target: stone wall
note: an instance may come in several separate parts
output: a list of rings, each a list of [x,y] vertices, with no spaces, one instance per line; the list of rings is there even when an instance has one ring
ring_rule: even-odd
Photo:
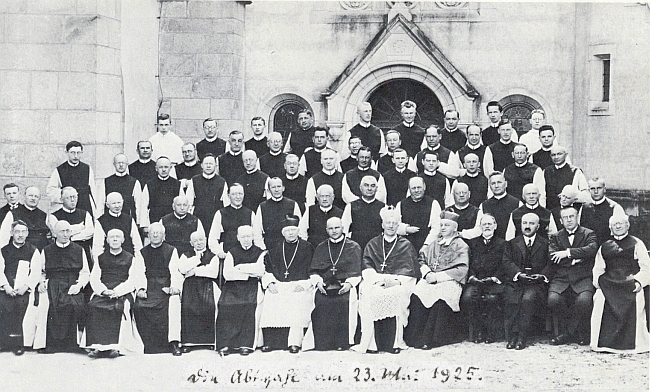
[[[219,136],[225,139],[230,131],[243,128],[244,52],[244,23],[245,7],[243,3],[232,1],[191,1],[162,1],[159,40],[160,97],[162,104],[160,111],[171,115],[175,132],[186,141],[198,141],[203,137],[202,122],[208,116],[219,120]]]
[[[15,182],[22,186],[37,185],[44,191],[48,179],[56,165],[65,160],[65,144],[71,140],[78,140],[85,145],[83,160],[93,166],[99,179],[111,173],[111,160],[103,159],[123,150],[123,102],[120,63],[120,26],[121,0],[15,0],[0,2],[0,111],[0,183]]]

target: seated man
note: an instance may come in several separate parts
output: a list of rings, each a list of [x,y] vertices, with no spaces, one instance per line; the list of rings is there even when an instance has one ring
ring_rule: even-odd
[[[222,356],[230,354],[234,350],[238,350],[241,355],[249,355],[257,346],[258,338],[258,329],[262,303],[264,296],[260,284],[260,279],[264,274],[264,251],[253,244],[253,230],[251,226],[240,226],[237,233],[239,244],[229,250],[224,261],[223,275],[225,280],[218,303],[218,313],[216,323],[217,349]]]
[[[593,272],[593,283],[597,290],[594,296],[593,312],[591,318],[591,337],[590,346],[593,351],[619,353],[643,353],[649,350],[650,342],[644,305],[644,289],[650,282],[650,259],[646,247],[641,240],[629,234],[629,217],[624,215],[613,215],[608,222],[614,238],[603,243],[596,256]]]
[[[72,187],[64,187],[61,191],[62,208],[61,208],[48,216],[48,223],[51,230],[55,227],[58,221],[67,221],[70,225],[71,235],[70,239],[84,249],[89,264],[92,268],[93,261],[91,255],[92,240],[94,233],[94,223],[92,215],[87,211],[77,208],[77,204],[79,197],[76,189]]]
[[[362,251],[358,244],[343,235],[341,218],[335,217],[327,220],[327,231],[329,238],[318,245],[314,253],[310,269],[310,280],[317,289],[314,301],[314,309],[311,314],[312,323],[303,343],[303,350],[314,348],[318,350],[345,350],[354,344],[354,338],[357,327],[358,301],[356,286],[361,282],[361,267]],[[313,344],[308,344],[310,337],[313,337]]]
[[[79,326],[82,320],[85,309],[85,300],[82,291],[89,281],[90,273],[85,253],[82,247],[69,240],[72,235],[71,225],[66,221],[58,221],[52,230],[56,238],[55,243],[46,246],[43,251],[45,279],[39,283],[40,300],[48,303],[46,327],[42,325],[37,325],[34,348],[43,353],[50,353],[68,351],[74,352],[79,350],[77,335]],[[44,331],[46,338],[41,337]]]
[[[398,233],[405,236],[412,243],[416,250],[420,251],[423,245],[428,244],[434,241],[438,234],[441,209],[437,201],[425,195],[426,187],[424,180],[420,177],[414,177],[409,180],[409,196],[398,203],[396,207],[396,211],[403,225]]]
[[[158,222],[154,222],[149,228],[148,236],[150,243],[142,249],[141,253],[145,266],[146,285],[138,290],[136,300],[133,309],[139,333],[143,341],[145,354],[171,352],[175,357],[182,354],[179,346],[181,329],[181,306],[180,297],[183,278],[178,269],[178,254],[174,247],[164,242],[165,232],[164,226]]]
[[[82,337],[82,344],[85,339],[85,348],[90,349],[88,356],[92,358],[105,357],[115,358],[120,355],[135,354],[143,354],[144,346],[136,328],[135,321],[132,316],[131,307],[135,298],[135,292],[146,285],[146,279],[144,273],[144,263],[140,255],[135,256],[121,249],[124,241],[124,233],[118,229],[112,229],[107,234],[108,249],[98,257],[97,261],[94,265],[90,277],[90,283],[94,293],[88,305],[88,317],[85,331]]]
[[[310,243],[298,237],[298,230],[299,218],[295,216],[287,216],[282,224],[282,234],[284,240],[271,245],[269,251],[265,257],[265,273],[262,279],[262,287],[266,290],[260,324],[263,332],[264,344],[261,351],[266,352],[276,349],[284,349],[288,348],[290,353],[295,354],[300,351],[305,330],[309,326],[311,312],[313,308],[313,287],[309,278],[309,271],[314,249]]]
[[[14,221],[21,220],[27,225],[29,233],[26,242],[35,246],[40,252],[45,246],[49,244],[51,235],[48,225],[46,212],[37,207],[41,198],[41,194],[40,189],[34,186],[30,186],[25,189],[24,205],[19,203],[14,209],[9,209],[0,227],[0,245],[9,243],[11,239],[11,225]],[[8,203],[5,207],[9,206]]]
[[[456,342],[457,338],[458,314],[460,310],[459,304],[462,291],[462,285],[466,282],[469,262],[469,247],[462,239],[458,233],[458,215],[444,210],[440,216],[440,223],[439,240],[431,243],[419,259],[422,278],[418,283],[410,300],[408,324],[404,333],[405,342],[410,346],[425,350]]]
[[[30,292],[34,292],[41,278],[42,264],[41,254],[35,246],[26,242],[28,235],[28,228],[25,222],[18,220],[11,223],[11,242],[0,250],[0,347],[12,350],[15,355],[23,355],[25,346],[29,345],[23,330],[23,324],[30,299],[34,299]]]
[[[189,346],[212,346],[216,344],[215,337],[216,305],[219,299],[220,291],[216,283],[219,273],[219,258],[206,248],[207,240],[202,232],[197,231],[190,234],[190,238],[192,249],[183,253],[180,257],[178,268],[183,277],[181,303],[181,341],[185,353],[189,351]]]
[[[592,284],[592,272],[595,256],[598,249],[596,234],[591,230],[580,226],[578,222],[578,211],[572,207],[567,207],[561,211],[562,221],[564,228],[550,238],[549,249],[553,263],[550,279],[548,298],[548,306],[556,317],[567,323],[565,331],[552,339],[550,344],[557,345],[568,343],[574,340],[581,345],[587,345],[589,341],[588,326],[593,304],[592,300],[595,290]]]
[[[362,282],[360,286],[359,313],[361,321],[361,337],[360,344],[353,346],[352,350],[363,353],[369,350],[373,352],[382,351],[398,354],[403,349],[407,347],[403,338],[404,327],[407,325],[409,312],[408,308],[409,300],[415,286],[419,273],[416,250],[410,242],[404,238],[397,236],[397,231],[400,223],[399,218],[394,209],[387,207],[381,211],[383,233],[371,239],[365,249],[362,264]]]
[[[532,318],[545,301],[547,277],[550,261],[548,249],[548,241],[542,236],[536,234],[539,227],[539,217],[533,213],[527,213],[522,218],[522,234],[507,242],[503,253],[503,273],[502,279],[505,283],[504,292],[507,344],[506,348],[520,350],[526,348],[526,341]]]
[[[461,299],[461,309],[465,312],[474,331],[473,340],[476,343],[484,342],[491,343],[498,339],[502,334],[502,317],[500,317],[503,285],[499,278],[505,244],[504,240],[493,235],[497,226],[496,220],[491,214],[484,214],[481,219],[480,224],[482,235],[468,241],[470,256],[468,278]]]
[[[106,197],[106,202],[107,212],[98,218],[95,222],[94,232],[92,246],[92,254],[94,260],[106,250],[106,233],[112,229],[120,229],[125,235],[125,240],[122,247],[125,251],[133,255],[139,252],[142,248],[142,241],[137,226],[133,217],[127,213],[123,213],[123,198],[121,194],[117,192],[111,192]]]

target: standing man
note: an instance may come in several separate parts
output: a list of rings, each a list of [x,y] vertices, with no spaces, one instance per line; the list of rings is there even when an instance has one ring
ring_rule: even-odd
[[[124,235],[124,240],[122,247],[125,251],[133,255],[138,255],[142,247],[142,243],[135,220],[128,214],[123,213],[123,200],[121,194],[117,192],[112,192],[106,198],[106,207],[108,212],[95,221],[94,230],[94,234],[92,240],[92,250],[93,260],[97,260],[100,255],[104,253],[107,248],[107,233],[113,229],[119,229]]]
[[[449,182],[448,178],[438,171],[439,165],[440,165],[437,154],[433,152],[425,151],[422,157],[423,170],[419,176],[425,180],[427,195],[438,201],[442,209],[453,204],[453,199],[451,195]]]
[[[422,162],[425,154],[429,153],[433,153],[438,156],[439,166],[438,171],[448,178],[453,179],[458,177],[459,173],[460,162],[458,162],[456,154],[449,149],[441,145],[441,141],[442,135],[439,129],[434,124],[426,129],[425,133],[426,147],[416,155],[417,169],[420,174],[424,169]]]
[[[47,195],[54,204],[62,204],[61,196],[61,192],[64,187],[73,187],[77,192],[79,196],[79,208],[84,210],[91,214],[92,217],[97,216],[96,211],[95,197],[98,195],[95,185],[93,170],[88,164],[80,161],[83,151],[83,145],[77,141],[71,141],[66,145],[67,161],[57,167],[52,174],[47,186]]]
[[[282,135],[278,132],[273,132],[268,135],[267,145],[268,144],[267,152],[263,155],[258,154],[260,170],[269,176],[269,178],[278,177],[283,177],[285,173],[285,169],[284,167],[287,154],[282,152],[283,144]]]
[[[331,186],[324,184],[319,187],[317,191],[317,205],[313,205],[308,208],[300,221],[299,228],[299,234],[302,239],[307,241],[315,247],[328,238],[328,233],[326,229],[326,225],[329,220],[334,217],[338,218],[342,217],[343,212],[340,208],[333,206],[334,196],[334,191]]]
[[[204,228],[208,228],[208,238],[209,233],[215,213],[220,209],[229,204],[228,193],[228,188],[225,180],[216,173],[216,157],[209,153],[204,156],[201,164],[202,172],[200,175],[195,175],[189,182],[186,194],[190,208],[191,213],[200,220]]]
[[[490,196],[488,180],[481,172],[480,167],[481,163],[479,156],[473,153],[470,153],[464,156],[464,162],[463,166],[466,174],[460,176],[454,183],[453,189],[457,183],[463,183],[467,185],[471,193],[469,203],[477,207]]]
[[[316,204],[316,191],[321,185],[326,184],[331,186],[334,190],[334,205],[339,208],[344,209],[346,205],[342,197],[342,184],[344,175],[336,169],[337,155],[333,150],[324,150],[321,156],[321,160],[322,170],[314,175],[313,177],[308,179],[306,190],[306,205],[309,206]]]
[[[153,147],[152,159],[156,160],[160,157],[165,156],[175,165],[183,162],[182,149],[184,143],[181,138],[172,131],[172,126],[170,116],[164,113],[158,115],[157,124],[157,133],[156,133],[148,139]]]
[[[214,216],[209,233],[208,243],[209,249],[221,259],[225,258],[228,251],[238,244],[237,239],[237,231],[240,226],[250,226],[252,227],[255,215],[253,211],[243,206],[244,195],[244,190],[242,185],[235,183],[229,188],[228,194],[229,200],[229,204],[217,211]]]
[[[53,233],[56,238],[55,242],[45,247],[43,251],[45,278],[39,284],[39,294],[48,299],[49,307],[47,314],[46,340],[36,338],[33,348],[43,353],[74,351],[79,349],[77,337],[85,311],[85,300],[82,291],[89,281],[90,271],[86,254],[82,247],[70,241],[72,233],[71,226],[67,221],[58,221],[53,228]],[[45,326],[41,326],[38,330],[43,331]]]
[[[605,179],[596,177],[588,180],[589,190],[593,203],[583,204],[579,211],[578,220],[581,226],[592,230],[596,233],[597,241],[599,246],[611,238],[611,233],[609,227],[609,218],[614,215],[623,215],[625,210],[616,202],[605,196],[606,190]]]
[[[458,161],[464,164],[466,155],[471,153],[477,155],[479,159],[479,162],[483,162],[486,146],[482,144],[481,134],[481,130],[479,126],[475,124],[467,126],[467,143],[457,151]],[[462,169],[461,172],[462,175]]]
[[[143,341],[145,354],[162,353],[171,351],[174,356],[180,356],[182,353],[179,345],[181,337],[181,307],[180,296],[184,277],[180,274],[178,253],[174,247],[164,242],[165,236],[165,228],[160,222],[154,222],[150,227],[148,232],[149,244],[142,249],[141,253],[145,267],[146,285],[137,291],[137,297],[133,309],[138,331]]]
[[[425,129],[415,123],[417,105],[413,102],[408,100],[401,103],[401,108],[400,112],[402,119],[401,123],[392,128],[400,133],[402,144],[402,148],[406,150],[409,157],[414,158],[420,149],[424,139]]]
[[[386,145],[383,132],[379,127],[371,124],[372,112],[372,108],[370,102],[363,102],[357,106],[357,113],[359,116],[359,123],[349,130],[350,137],[359,137],[362,145],[369,148],[371,152],[372,161],[377,162],[381,154],[386,154]]]
[[[540,142],[540,128],[543,126],[546,119],[546,116],[544,111],[540,109],[536,109],[531,112],[530,123],[532,128],[527,132],[520,137],[519,142],[527,146],[529,152],[532,154],[536,153],[542,146]]]
[[[269,147],[265,133],[266,124],[264,119],[260,116],[256,116],[251,119],[251,128],[253,132],[253,136],[245,142],[245,150],[250,151],[254,151],[258,157],[261,157],[268,153],[269,153]]]
[[[520,350],[527,346],[527,338],[532,318],[545,302],[546,294],[547,275],[550,267],[549,246],[549,241],[537,234],[540,219],[533,213],[527,213],[522,218],[522,236],[518,236],[506,243],[503,256],[503,280],[505,284],[504,291],[507,344],[506,348]]]
[[[386,140],[387,151],[377,162],[377,171],[383,174],[397,165],[393,162],[394,153],[399,149],[406,151],[401,148],[401,144],[400,133],[395,130],[390,130],[386,132],[385,138]],[[415,172],[418,170],[414,159],[407,155],[405,167]]]
[[[0,228],[0,244],[8,244],[11,239],[11,224],[16,221],[20,220],[26,224],[28,229],[27,243],[32,244],[40,251],[49,243],[50,229],[47,224],[47,214],[37,207],[41,197],[40,189],[32,186],[25,188],[24,204],[19,204],[7,214]]]
[[[515,134],[513,127],[508,119],[502,119],[499,124],[498,130],[499,136],[499,140],[487,146],[483,162],[484,174],[488,176],[495,171],[503,172],[506,167],[515,162],[513,154],[514,148],[516,144],[513,140],[512,134]]]
[[[308,109],[304,109],[299,112],[297,120],[300,129],[295,130],[290,133],[284,148],[284,153],[292,153],[300,158],[303,154],[306,148],[309,147],[312,142],[315,130],[313,126],[314,118],[312,111]]]
[[[284,195],[289,198],[297,202],[302,212],[304,212],[306,208],[306,192],[308,185],[308,179],[299,174],[299,158],[293,154],[288,154],[285,159],[284,164],[285,174],[278,177],[282,178],[285,189]]]
[[[369,175],[374,177],[377,181],[377,189],[376,198],[385,203],[386,201],[386,186],[382,175],[377,171],[371,168],[372,160],[372,153],[369,147],[363,146],[358,150],[357,159],[358,166],[343,175],[342,188],[342,196],[344,201],[348,204],[361,197],[360,185],[362,177],[368,176]]]
[[[203,121],[202,125],[205,136],[205,138],[196,144],[196,151],[200,161],[209,153],[216,157],[218,157],[226,152],[226,142],[218,137],[218,124],[216,119],[211,118],[207,118]]]
[[[281,179],[276,177],[268,181],[268,186],[267,190],[270,195],[269,199],[262,202],[256,210],[253,225],[255,243],[259,248],[267,250],[273,248],[282,238],[282,225],[287,215],[296,216],[300,217],[300,210],[298,204],[294,201],[283,196],[284,187]]]
[[[404,333],[404,340],[409,346],[425,350],[456,342],[458,338],[457,330],[459,325],[460,299],[462,292],[462,287],[465,283],[469,266],[469,247],[458,234],[457,214],[445,211],[440,214],[440,231],[439,240],[432,242],[428,247],[424,256],[419,258],[420,270],[422,277],[417,284],[410,299],[408,324]]]
[[[121,153],[116,155],[113,160],[113,165],[115,169],[114,174],[100,181],[98,188],[97,206],[101,214],[106,214],[108,209],[104,207],[107,195],[114,192],[118,192],[121,195],[124,202],[123,211],[135,219],[137,219],[136,205],[136,201],[139,202],[144,184],[141,185],[138,180],[127,172],[128,167],[128,159],[126,155]]]
[[[23,332],[23,324],[29,301],[31,292],[35,292],[36,288],[40,281],[43,264],[41,254],[34,245],[27,243],[27,239],[29,230],[25,222],[18,220],[11,223],[11,242],[0,250],[0,346],[13,351],[18,357],[24,353],[24,347],[28,345],[27,334]]]
[[[400,223],[398,215],[392,207],[382,208],[381,215],[383,233],[373,238],[364,250],[362,262],[362,281],[360,285],[359,314],[361,321],[361,341],[351,349],[360,353],[381,351],[397,354],[407,347],[404,341],[404,328],[408,325],[409,302],[417,280],[420,276],[416,250],[410,242],[396,234]]]
[[[503,113],[503,109],[501,105],[496,101],[490,101],[487,105],[486,109],[488,117],[490,121],[490,125],[482,130],[482,141],[484,146],[488,146],[499,141],[500,137],[498,130],[502,119]],[[513,141],[517,142],[519,140],[515,132],[512,136]]]
[[[175,196],[173,203],[173,212],[162,217],[159,221],[165,226],[166,237],[165,241],[176,248],[181,255],[192,250],[192,245],[190,235],[195,232],[199,232],[205,236],[205,232],[201,221],[196,217],[188,212],[189,204],[185,195]]]
[[[239,243],[228,251],[224,263],[223,273],[225,281],[219,298],[216,324],[217,348],[221,355],[227,355],[237,350],[243,356],[249,355],[257,347],[259,339],[258,332],[261,310],[261,306],[264,296],[260,284],[260,278],[265,274],[264,263],[265,252],[253,244],[253,229],[249,226],[239,226],[237,233],[237,239]]]
[[[340,163],[342,173],[345,173],[350,170],[358,166],[357,159],[357,155],[359,150],[363,145],[359,136],[350,136],[348,140],[348,146],[350,153],[348,157]]]
[[[585,177],[581,169],[572,165],[567,162],[567,152],[565,148],[561,146],[554,146],[551,150],[551,158],[554,164],[544,169],[544,177],[546,188],[547,204],[547,208],[551,210],[559,205],[559,200],[558,196],[566,185],[572,185],[578,189],[577,202],[589,202],[591,199],[589,192],[589,186]]]
[[[128,168],[129,174],[135,178],[139,183],[142,189],[148,182],[156,177],[156,162],[151,159],[152,153],[153,151],[151,142],[147,141],[139,141],[137,144],[138,159],[130,164]]]
[[[532,162],[538,166],[543,170],[548,167],[553,165],[553,161],[551,158],[551,149],[554,145],[556,137],[554,129],[551,125],[542,125],[539,130],[539,136],[540,148],[536,152],[532,153]]]
[[[181,182],[169,175],[172,168],[170,159],[161,156],[156,162],[156,168],[157,176],[146,184],[141,195],[140,204],[137,208],[139,215],[137,222],[145,235],[148,227],[151,223],[159,221],[163,217],[173,211],[173,201],[175,197],[182,194]]]
[[[373,238],[380,234],[382,229],[380,211],[386,204],[376,199],[377,185],[377,180],[372,176],[366,176],[362,178],[360,185],[362,197],[353,201],[345,207],[342,217],[345,232],[347,236],[359,244],[364,250],[367,243]]]
[[[243,159],[242,155],[244,146],[243,137],[241,131],[236,130],[229,133],[229,143],[230,149],[218,157],[218,174],[225,179],[228,185],[229,186],[233,184],[239,176],[243,175],[246,171],[243,163]]]
[[[258,160],[255,151],[247,151],[242,152],[242,157],[245,170],[245,173],[239,176],[235,181],[243,186],[245,194],[244,205],[255,212],[260,203],[266,199],[266,190],[268,187],[269,176],[258,169]]]
[[[403,235],[412,243],[416,250],[420,251],[422,247],[432,242],[437,238],[439,226],[439,218],[442,210],[438,202],[426,194],[426,185],[421,177],[414,177],[409,180],[409,196],[398,203],[395,210],[404,226],[404,231],[399,233]]]
[[[112,229],[107,234],[108,249],[98,257],[97,261],[94,265],[90,277],[90,283],[94,293],[88,305],[88,317],[85,331],[82,337],[86,349],[90,349],[88,356],[92,358],[106,357],[113,358],[123,355],[144,353],[144,346],[137,330],[131,309],[135,298],[135,292],[146,286],[145,269],[144,262],[139,254],[135,256],[123,250],[121,246],[124,240],[124,234],[118,229]]]
[[[459,118],[459,112],[456,110],[445,110],[444,117],[445,126],[440,131],[442,137],[441,144],[445,147],[455,153],[467,143],[467,136],[458,128]]]
[[[539,227],[537,232],[545,238],[549,240],[549,236],[557,233],[557,227],[550,211],[539,204],[540,196],[539,187],[531,183],[523,186],[522,197],[524,204],[511,212],[506,231],[505,239],[509,240],[517,236],[521,235],[521,220],[523,216],[528,213],[533,213],[537,215],[539,219]]]
[[[0,210],[0,222],[4,221],[7,214],[11,211],[16,209],[20,205],[19,200],[19,195],[20,191],[18,185],[14,183],[8,183],[3,186],[3,190],[4,196],[7,202]]]
[[[572,207],[567,207],[561,211],[562,223],[564,228],[550,238],[549,250],[553,264],[551,271],[548,298],[548,306],[555,316],[559,318],[566,326],[563,332],[551,340],[551,345],[560,345],[575,341],[582,345],[587,345],[589,341],[589,322],[592,311],[595,288],[592,284],[594,261],[598,249],[597,238],[593,231],[580,226],[578,220],[578,211]]]
[[[457,222],[459,227],[457,229],[460,233],[463,230],[470,229],[479,225],[478,218],[477,220],[479,209],[473,205],[470,204],[471,193],[468,186],[463,183],[456,183],[452,188],[452,192],[454,199],[454,205],[447,207],[445,210],[459,215]]]
[[[94,222],[91,215],[87,211],[77,208],[78,196],[76,189],[72,187],[64,187],[61,192],[61,196],[63,203],[62,208],[49,215],[49,226],[53,232],[58,221],[67,221],[70,225],[70,240],[80,245],[85,251],[89,266],[93,266],[93,261],[91,254],[92,241],[94,233]]]
[[[287,215],[282,223],[282,231],[283,240],[271,244],[269,252],[265,255],[265,273],[262,279],[262,287],[265,291],[264,305],[260,320],[264,341],[262,352],[267,352],[277,349],[288,349],[290,353],[297,354],[300,350],[305,331],[309,325],[314,304],[314,289],[309,278],[309,273],[314,249],[310,243],[299,238],[298,233],[299,217]]]
[[[386,171],[382,174],[386,188],[386,204],[390,206],[396,206],[403,198],[407,196],[409,180],[417,175],[415,172],[406,167],[408,163],[413,162],[408,156],[405,150],[399,148],[392,152],[392,168]],[[391,130],[386,138],[392,138]]]
[[[310,279],[312,284],[316,289],[314,301],[314,309],[311,314],[312,323],[305,340],[309,342],[310,331],[313,336],[313,345],[316,350],[345,350],[354,344],[354,338],[357,327],[358,317],[358,298],[356,288],[361,280],[361,261],[363,252],[357,243],[346,238],[343,234],[342,221],[337,216],[326,220],[328,239],[319,244],[314,252],[310,269]],[[309,349],[308,342],[303,342],[303,349]]]
[[[220,293],[217,283],[220,262],[219,258],[206,248],[206,237],[202,232],[196,231],[190,234],[191,248],[181,254],[178,264],[179,271],[183,276],[181,303],[181,341],[184,352],[188,352],[191,346],[213,346],[216,344],[215,327],[217,312],[216,305],[219,299]]]
[[[201,165],[197,157],[195,144],[191,143],[185,143],[182,147],[183,162],[174,166],[176,177],[181,182],[181,186],[184,192],[187,189],[189,180],[196,175],[201,174]]]
[[[514,147],[512,154],[515,161],[505,168],[503,172],[508,183],[507,192],[511,195],[524,201],[522,197],[524,186],[531,183],[537,186],[540,192],[539,198],[539,202],[542,206],[546,206],[546,200],[544,176],[542,169],[529,161],[529,154],[526,146],[518,143]]]
[[[312,140],[314,145],[305,149],[303,154],[300,159],[300,167],[299,172],[307,178],[311,178],[314,174],[318,173],[322,169],[321,158],[323,151],[328,150],[334,151],[336,155],[336,163],[337,169],[339,168],[340,156],[332,149],[327,146],[328,136],[329,132],[327,128],[314,127],[314,134]]]

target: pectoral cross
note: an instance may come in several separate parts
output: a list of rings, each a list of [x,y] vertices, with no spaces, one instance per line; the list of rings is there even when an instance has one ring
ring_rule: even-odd
[[[331,269],[332,275],[335,275],[337,270],[337,267],[336,269],[334,265]]]
[[[386,266],[387,266],[386,261],[385,261],[380,265],[381,269],[381,272],[383,272]]]
[[[284,278],[287,279],[289,274],[288,270],[286,270],[284,274]]]

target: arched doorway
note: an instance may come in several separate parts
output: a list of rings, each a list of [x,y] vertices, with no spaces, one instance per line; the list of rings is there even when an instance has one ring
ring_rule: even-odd
[[[406,100],[410,100],[416,103],[417,107],[417,114],[415,123],[425,128],[432,124],[443,125],[443,108],[440,101],[430,88],[420,82],[414,80],[403,78],[399,79],[393,79],[381,84],[373,91],[368,96],[367,101],[372,105],[373,111],[372,123],[386,131],[390,129],[401,121],[400,108],[401,103]]]
[[[282,136],[285,143],[291,131],[298,128],[297,119],[298,113],[304,109],[309,109],[313,112],[311,105],[303,98],[296,94],[290,93],[286,93],[273,97],[266,105],[271,108],[269,115],[269,132],[279,132]]]
[[[543,109],[541,105],[534,99],[525,95],[519,94],[513,94],[502,99],[498,102],[502,105],[504,112],[503,117],[509,119],[517,133],[520,136],[528,132],[532,128],[530,121],[531,111],[538,109]]]

